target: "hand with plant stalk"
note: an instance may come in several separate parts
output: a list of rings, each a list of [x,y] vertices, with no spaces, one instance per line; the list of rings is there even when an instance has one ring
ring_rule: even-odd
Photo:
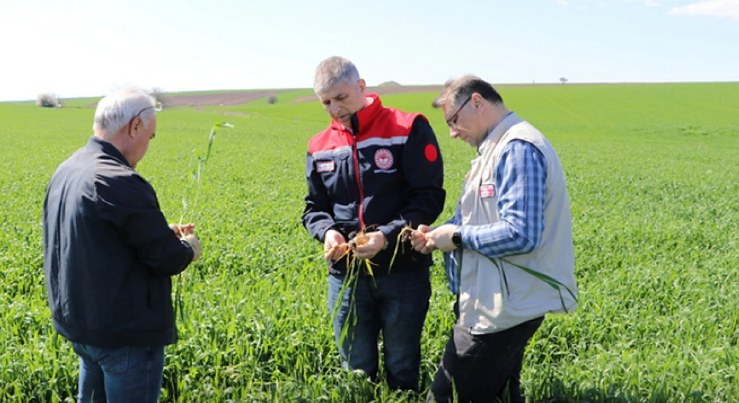
[[[210,131],[206,153],[204,157],[197,157],[197,165],[190,174],[190,181],[182,201],[183,211],[178,224],[171,224],[170,226],[177,236],[186,241],[191,245],[196,252],[199,259],[202,248],[194,234],[195,223],[199,218],[199,211],[198,207],[201,191],[201,187],[204,177],[205,169],[210,158],[213,143],[218,127],[233,128],[233,125],[225,122],[220,122],[213,125]],[[186,288],[188,284],[183,281],[185,277],[184,272],[178,276],[177,285],[175,292],[175,318],[179,317],[185,324],[185,308],[183,298],[183,288]],[[183,224],[186,217],[190,217],[191,223]]]
[[[202,252],[202,247],[198,239],[195,235],[195,230],[194,232],[195,225],[191,223],[187,224],[170,224],[170,227],[175,234],[178,238],[187,242],[192,247],[194,254],[193,261],[198,261]]]
[[[383,233],[378,231],[371,232],[359,231],[348,243],[341,234],[337,231],[329,229],[326,233],[324,244],[324,258],[329,261],[335,261],[345,256],[351,252],[355,258],[362,260],[371,260],[387,243]]]
[[[417,252],[428,254],[436,250],[443,250],[449,288],[456,296],[455,313],[457,321],[429,393],[427,402],[447,402],[457,398],[462,402],[491,401],[495,400],[524,402],[519,380],[525,347],[548,313],[567,313],[577,308],[574,253],[569,204],[564,172],[557,154],[541,132],[506,108],[501,97],[490,84],[474,76],[465,76],[448,83],[433,103],[434,108],[441,108],[452,138],[459,138],[478,149],[466,178],[454,216],[444,224],[435,228],[422,225],[411,233],[411,244]]]

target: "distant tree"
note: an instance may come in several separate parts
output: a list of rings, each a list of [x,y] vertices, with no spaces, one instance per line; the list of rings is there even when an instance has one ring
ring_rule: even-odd
[[[154,97],[157,102],[161,103],[162,106],[166,106],[170,105],[171,101],[171,99],[165,93],[162,89],[158,87],[153,87],[150,93],[150,94],[153,98]]]
[[[37,98],[36,105],[42,107],[62,107],[57,96],[50,94],[39,94]]]
[[[568,82],[568,79],[564,77],[562,77],[558,80],[561,81],[562,84],[566,84],[564,83]]]
[[[387,81],[383,82],[378,85],[379,87],[394,86],[400,86],[402,85],[395,81]]]
[[[267,103],[271,105],[275,104],[278,102],[278,98],[276,95],[272,94],[267,97]]]

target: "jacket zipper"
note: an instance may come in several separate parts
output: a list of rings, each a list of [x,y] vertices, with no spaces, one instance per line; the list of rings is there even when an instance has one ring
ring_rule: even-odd
[[[357,140],[357,136],[356,132],[352,133],[353,141],[352,149],[353,153],[353,161],[355,173],[355,177],[359,192],[359,204],[358,209],[359,227],[360,231],[365,229],[363,214],[363,188],[361,182],[359,171],[358,153]]]

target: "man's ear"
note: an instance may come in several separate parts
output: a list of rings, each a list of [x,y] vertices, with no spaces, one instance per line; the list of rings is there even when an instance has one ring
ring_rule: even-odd
[[[486,109],[486,105],[484,101],[484,98],[478,93],[474,93],[471,97],[471,102],[476,113],[481,113]]]
[[[358,87],[359,87],[361,93],[364,94],[365,92],[366,87],[366,83],[364,79],[359,79],[358,83]]]
[[[135,138],[138,133],[138,130],[139,126],[143,124],[142,119],[141,117],[135,117],[131,122],[129,125],[129,129],[128,134],[130,137]]]

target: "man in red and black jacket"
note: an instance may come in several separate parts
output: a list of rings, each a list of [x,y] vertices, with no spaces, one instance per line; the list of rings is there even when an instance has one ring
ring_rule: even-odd
[[[442,211],[445,199],[442,159],[434,133],[425,117],[384,107],[376,94],[365,95],[366,84],[351,61],[338,57],[323,60],[315,72],[314,90],[332,119],[330,126],[309,140],[306,169],[308,192],[302,223],[312,236],[323,243],[329,267],[329,309],[332,314],[335,338],[345,366],[354,370],[362,370],[375,380],[378,369],[378,335],[383,331],[383,351],[388,383],[391,388],[418,390],[421,332],[428,308],[431,291],[429,276],[430,257],[416,252],[409,245],[399,245],[397,256],[392,260],[402,227],[433,223]],[[371,260],[372,278],[363,267],[353,269],[360,277],[342,290],[347,279],[347,242],[357,233],[366,233],[366,243],[358,244],[354,252],[357,258]]]

